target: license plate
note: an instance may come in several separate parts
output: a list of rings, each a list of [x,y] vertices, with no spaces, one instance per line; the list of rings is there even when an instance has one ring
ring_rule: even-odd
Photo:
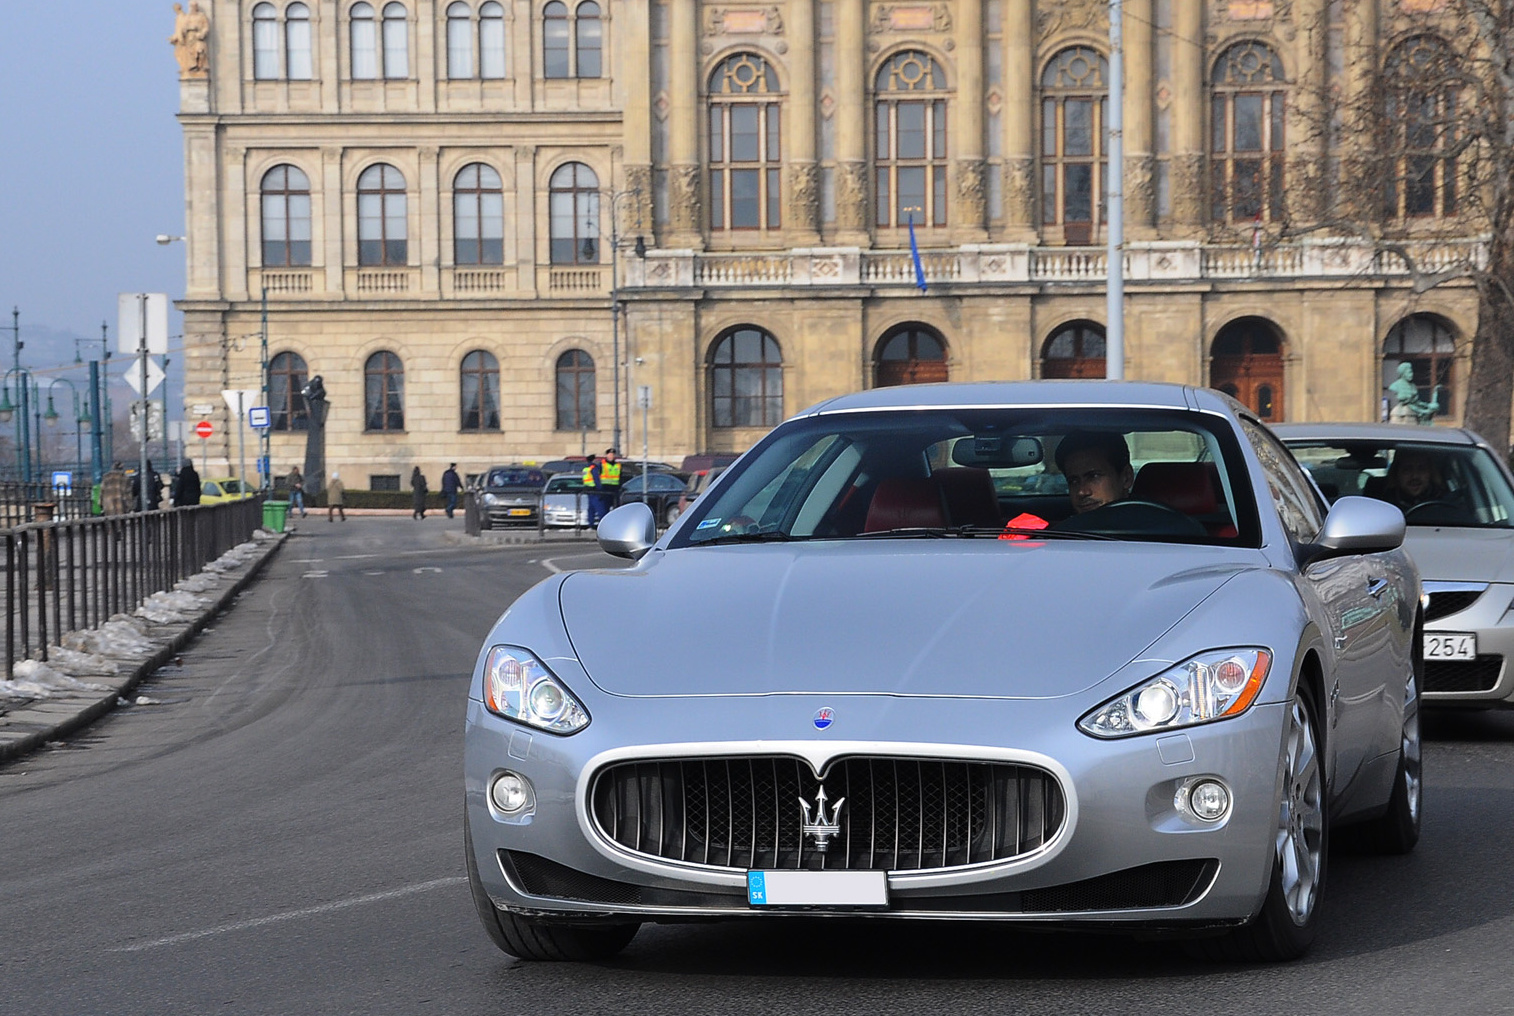
[[[749,903],[753,906],[886,906],[888,901],[886,871],[768,871],[750,870],[747,875]]]
[[[526,508],[513,508],[508,510],[508,515],[512,517],[522,517],[531,515],[531,510]]]
[[[1471,633],[1425,633],[1423,640],[1423,655],[1426,660],[1457,661],[1474,661],[1477,655],[1476,635]]]

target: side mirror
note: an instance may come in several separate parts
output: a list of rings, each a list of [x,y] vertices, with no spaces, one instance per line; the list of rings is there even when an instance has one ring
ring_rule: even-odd
[[[1338,499],[1331,508],[1316,542],[1306,549],[1306,562],[1350,554],[1362,554],[1389,551],[1402,546],[1406,527],[1402,511],[1393,505],[1376,499],[1358,496],[1345,496]]]
[[[656,520],[650,507],[645,502],[631,502],[614,509],[599,522],[596,533],[600,547],[608,554],[637,561],[648,552],[656,541]]]

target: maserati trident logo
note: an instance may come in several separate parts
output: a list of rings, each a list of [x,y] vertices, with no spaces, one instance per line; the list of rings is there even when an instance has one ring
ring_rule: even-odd
[[[812,837],[817,851],[822,854],[827,852],[830,839],[840,833],[839,818],[845,798],[838,799],[828,813],[825,789],[822,785],[815,804],[813,817],[811,811],[811,805],[801,797],[799,799],[803,813],[802,836]]]

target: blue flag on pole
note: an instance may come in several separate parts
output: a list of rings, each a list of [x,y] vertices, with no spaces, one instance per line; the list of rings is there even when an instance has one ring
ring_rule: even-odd
[[[927,291],[927,285],[925,273],[916,240],[912,214],[911,212],[908,217],[909,240],[917,288],[923,292]]]

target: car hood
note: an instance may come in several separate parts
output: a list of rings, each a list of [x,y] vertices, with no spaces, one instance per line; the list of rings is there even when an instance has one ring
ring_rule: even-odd
[[[561,615],[579,660],[596,686],[612,694],[634,696],[757,694],[795,692],[1046,698],[1077,693],[1099,682],[1126,664],[1237,572],[1259,566],[1257,554],[1223,548],[1144,544],[911,540],[873,540],[782,546],[694,547],[659,553],[635,570],[574,573],[560,586]]]
[[[1514,582],[1514,529],[1486,529],[1410,526],[1406,532],[1405,545],[1419,568],[1423,581],[1495,582]]]

